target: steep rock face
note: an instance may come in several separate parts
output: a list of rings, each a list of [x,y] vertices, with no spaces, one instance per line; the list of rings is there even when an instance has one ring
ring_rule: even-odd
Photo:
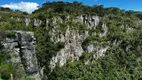
[[[99,16],[95,16],[85,15],[84,16],[82,15],[80,16],[78,16],[75,20],[75,21],[80,22],[83,24],[83,23],[87,25],[88,27],[92,29],[92,28],[96,29],[94,28],[99,24],[100,20],[100,17]]]
[[[79,32],[79,29],[74,28],[73,29],[71,25],[67,25],[68,27],[65,31],[65,33],[58,35],[56,35],[57,32],[61,32],[55,28],[61,27],[59,26],[61,25],[57,25],[57,21],[59,20],[62,24],[63,20],[60,18],[56,19],[51,20],[54,22],[52,22],[54,26],[50,33],[53,36],[50,38],[51,42],[57,43],[60,42],[64,42],[65,44],[64,43],[64,48],[62,48],[58,53],[57,51],[57,55],[53,56],[51,59],[49,67],[51,68],[51,72],[55,67],[55,65],[56,67],[58,63],[58,66],[62,66],[69,60],[73,61],[78,60],[79,60],[80,57],[84,54],[86,53],[84,52],[90,53],[94,52],[94,56],[93,54],[94,59],[98,59],[100,57],[105,55],[105,53],[109,47],[110,46],[106,46],[102,47],[104,46],[93,45],[93,43],[85,46],[85,50],[84,50],[82,45],[85,40],[89,37],[96,35],[97,33],[95,32],[91,34],[90,35],[88,30],[84,30],[83,32]],[[88,15],[82,16],[83,15],[79,16],[74,19],[73,18],[73,22],[78,23],[78,22],[84,25],[86,25],[89,30],[95,30],[98,25],[99,25],[100,21],[101,18],[98,16],[90,16]],[[101,37],[106,36],[108,32],[108,28],[107,28],[106,24],[102,24],[101,26],[103,31],[102,33],[99,33],[99,37]],[[67,21],[71,19],[67,19],[70,17],[66,18],[65,22],[63,23],[69,22]],[[75,25],[75,27],[78,27],[78,25]]]
[[[79,22],[83,24],[84,23],[85,24],[90,28],[94,28],[98,25],[100,21],[100,17],[98,16],[84,15],[80,15],[82,16],[79,16],[73,19],[74,22]],[[58,25],[58,21],[61,23],[66,22],[72,19],[71,18],[70,16],[67,16],[64,18],[61,17],[51,18],[52,19],[46,18],[45,24],[47,28],[49,24],[49,22],[52,22],[54,26],[55,24],[55,26]],[[39,19],[33,18],[35,19],[25,18],[24,21],[27,27],[31,22],[35,27],[40,27],[43,21]]]
[[[4,37],[4,38],[1,42],[2,46],[3,44],[3,49],[6,49],[11,56],[11,59],[8,60],[8,62],[16,64],[19,66],[20,66],[21,71],[23,71],[23,72],[22,76],[24,73],[30,77],[34,80],[41,80],[41,78],[39,72],[40,71],[39,68],[36,56],[35,49],[35,41],[34,34],[31,32],[15,31],[11,34],[13,35],[9,34],[6,35],[10,35],[13,37],[6,37],[8,36]],[[23,75],[21,78],[19,76],[20,80],[24,80],[24,79]],[[6,33],[10,32],[8,31],[9,32],[4,32]]]
[[[35,51],[35,41],[34,34],[31,32],[25,32],[27,33],[23,32],[17,32],[19,45],[20,47],[21,45],[20,49],[23,54],[22,53],[22,57],[24,61],[24,66],[27,66],[25,68],[27,73],[30,73],[28,74],[33,73],[38,71],[38,65],[36,56]]]
[[[59,51],[56,56],[53,56],[50,62],[50,65],[49,65],[52,70],[56,65],[56,63],[59,63],[59,66],[63,66],[67,61],[67,60],[71,59],[72,61],[76,60],[80,59],[79,58],[82,54],[84,52],[82,46],[82,42],[89,36],[88,33],[89,32],[87,32],[80,34],[79,34],[77,30],[70,30],[70,28],[68,27],[65,33],[65,35],[60,35],[60,39],[58,36],[56,39],[57,41],[54,42],[64,42],[65,44],[64,48]]]

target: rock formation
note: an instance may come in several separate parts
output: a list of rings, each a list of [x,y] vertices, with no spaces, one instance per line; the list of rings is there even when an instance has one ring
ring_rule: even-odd
[[[12,63],[13,65],[18,64],[16,65],[17,67],[20,66],[19,69],[24,72],[22,72],[23,74],[21,75],[24,75],[25,74],[34,80],[41,80],[41,77],[39,71],[40,73],[40,70],[36,56],[35,45],[36,39],[34,37],[34,33],[32,32],[16,31],[6,31],[3,33],[7,36],[3,36],[3,39],[1,40],[1,44],[3,47],[3,49],[5,49],[11,57],[9,60],[7,60],[8,63]],[[24,78],[25,77],[21,76],[19,80],[24,80]],[[19,72],[18,74],[20,74]]]
[[[76,29],[73,27],[80,27],[77,25],[69,25],[65,26],[68,27],[65,29],[65,33],[57,34],[56,33],[61,31],[57,28],[61,26],[57,24],[56,25],[57,21],[60,21],[61,24],[63,21],[61,18],[56,18],[52,20],[54,22],[51,22],[53,25],[52,31],[51,29],[49,33],[53,36],[49,39],[54,43],[63,42],[65,43],[64,48],[62,48],[58,53],[57,51],[57,55],[53,56],[51,59],[49,67],[51,68],[51,72],[55,67],[56,65],[57,67],[57,63],[58,63],[60,67],[64,65],[68,60],[74,61],[79,60],[80,57],[86,52],[86,53],[90,53],[94,52],[94,54],[93,56],[95,60],[102,56],[104,56],[106,52],[109,48],[109,46],[102,46],[96,45],[94,44],[98,41],[94,42],[90,43],[92,44],[85,45],[85,49],[84,50],[82,43],[83,45],[83,43],[87,38],[92,36],[99,35],[100,38],[107,35],[108,31],[108,29],[105,23],[104,23],[100,26],[98,27],[102,27],[102,31],[103,31],[102,33],[98,33],[94,32],[90,34],[89,35],[89,31],[85,30],[82,30],[84,31],[80,33],[79,31],[80,30],[76,28]],[[81,24],[87,26],[88,29],[91,30],[96,30],[96,26],[97,28],[100,23],[101,19],[99,16],[80,15],[82,16],[79,16],[74,19],[73,20],[74,23]],[[70,19],[66,18],[65,23],[64,21],[65,25]],[[50,21],[49,19],[47,22]]]

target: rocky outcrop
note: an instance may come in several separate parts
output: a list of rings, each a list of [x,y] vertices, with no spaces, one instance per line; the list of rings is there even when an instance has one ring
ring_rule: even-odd
[[[82,54],[84,52],[82,46],[82,42],[89,36],[88,33],[89,32],[85,32],[81,34],[79,34],[77,30],[70,30],[70,28],[68,27],[65,33],[65,35],[62,35],[61,33],[60,38],[58,37],[54,40],[57,40],[54,42],[63,42],[65,43],[64,48],[59,51],[56,56],[53,56],[50,62],[50,65],[49,65],[52,70],[56,65],[56,63],[59,63],[59,66],[63,66],[67,61],[67,60],[71,59],[72,61],[79,60],[79,58]]]
[[[8,31],[3,33],[7,33],[6,34],[5,38],[4,36],[1,42],[1,45],[3,45],[3,49],[5,49],[10,55],[11,57],[8,61],[7,59],[8,64],[9,62],[12,63],[14,64],[12,65],[17,64],[19,66],[20,66],[21,71],[23,71],[23,74],[21,75],[24,75],[24,73],[28,76],[34,80],[41,80],[40,71],[37,60],[36,56],[35,45],[35,40],[33,32],[16,31],[11,31],[13,32]],[[25,80],[24,77],[22,77],[18,80]]]
[[[40,27],[42,23],[42,21],[38,19],[34,18],[35,19],[25,18],[24,21],[25,25],[28,26],[31,24],[35,27]]]
[[[57,51],[57,55],[56,55],[51,58],[49,67],[51,68],[51,72],[55,67],[56,65],[57,67],[57,63],[59,67],[63,66],[68,60],[74,61],[79,60],[80,57],[85,53],[85,54],[88,53],[94,53],[93,57],[95,60],[102,56],[104,56],[106,52],[109,48],[109,46],[103,46],[93,45],[93,43],[85,46],[85,50],[84,50],[82,45],[85,40],[89,37],[96,35],[97,33],[95,32],[91,34],[89,34],[89,31],[85,30],[84,31],[80,33],[79,30],[80,29],[73,29],[71,25],[67,25],[68,27],[65,31],[65,33],[62,33],[58,35],[55,33],[60,32],[57,28],[61,26],[56,24],[58,20],[61,21],[60,23],[62,23],[63,20],[60,18],[57,19],[53,19],[52,21],[54,22],[52,22],[54,26],[53,27],[50,33],[53,36],[49,39],[54,43],[63,42],[65,43],[64,48],[62,48],[58,53]],[[99,25],[100,21],[101,18],[98,16],[80,15],[82,16],[79,16],[74,19],[73,20],[74,23],[78,23],[78,22],[82,24],[86,25],[89,30],[95,30],[98,25]],[[103,33],[99,33],[99,37],[102,37],[107,35],[108,31],[108,29],[105,23],[104,23],[101,25]],[[66,19],[64,23],[69,22],[67,21],[71,19]],[[80,27],[76,25],[76,26],[73,27]]]
[[[95,30],[95,27],[99,24],[100,20],[100,17],[98,16],[84,15],[80,15],[82,16],[78,16],[75,20],[75,21],[80,22],[83,24],[83,23],[87,25],[89,29],[90,27],[91,29],[94,28]]]

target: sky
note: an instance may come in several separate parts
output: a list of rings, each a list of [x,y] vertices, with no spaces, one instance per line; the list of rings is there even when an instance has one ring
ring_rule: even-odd
[[[142,0],[63,0],[61,1],[67,2],[71,2],[76,1],[81,2],[85,5],[93,6],[94,5],[104,5],[104,7],[117,7],[121,9],[130,10],[138,11],[142,11]],[[38,6],[43,6],[41,5],[47,1],[52,1],[50,2],[55,1],[60,1],[58,0],[4,0],[0,1],[0,6],[3,7],[8,7],[14,10],[28,11],[26,12],[30,13],[38,8],[36,7]]]

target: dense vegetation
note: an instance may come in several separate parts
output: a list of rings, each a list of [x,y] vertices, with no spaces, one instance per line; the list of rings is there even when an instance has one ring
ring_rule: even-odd
[[[26,12],[17,11],[13,11],[7,8],[0,8],[0,31],[9,30],[15,30],[32,31],[36,33],[35,36],[37,39],[36,46],[37,56],[41,67],[45,66],[44,75],[48,75],[49,79],[52,80],[141,80],[142,78],[142,47],[141,49],[142,41],[142,23],[140,19],[142,19],[141,14],[141,12],[129,11],[122,10],[116,7],[104,8],[103,5],[95,5],[91,7],[92,6],[83,5],[82,3],[76,2],[71,3],[59,1],[60,2],[47,2],[42,5],[39,9],[35,11],[31,14],[27,14]],[[87,59],[91,57],[91,54],[85,54],[81,57],[79,61],[71,63],[70,61],[62,67],[58,67],[58,66],[54,69],[52,73],[48,69],[49,61],[53,55],[57,55],[56,54],[60,49],[64,47],[64,43],[60,42],[55,44],[51,43],[49,39],[52,35],[49,34],[49,32],[52,28],[53,27],[52,22],[49,26],[49,29],[46,28],[45,19],[48,18],[53,18],[58,16],[62,18],[63,19],[67,17],[65,16],[70,16],[73,18],[77,17],[79,15],[96,15],[100,16],[104,18],[101,22],[103,22],[99,24],[105,23],[109,27],[109,32],[107,36],[101,38],[97,36],[92,36],[88,38],[83,42],[83,46],[88,44],[92,41],[99,41],[97,42],[101,44],[99,45],[104,45],[105,42],[110,41],[113,43],[114,40],[119,41],[117,42],[122,41],[120,45],[115,47],[110,48],[106,53],[106,57],[102,57],[95,61],[89,62],[89,64],[85,65],[84,62]],[[10,78],[10,74],[15,72],[12,69],[12,65],[5,62],[5,61],[7,57],[8,56],[6,52],[0,52],[0,73],[1,78],[8,80]],[[25,25],[24,20],[26,18],[30,18],[32,19],[37,18],[43,21],[41,26],[37,27],[33,26],[33,23],[31,23],[27,26]],[[64,31],[66,28],[68,24],[74,26],[79,23],[75,23],[72,21],[67,24],[60,24],[60,26],[59,30]],[[85,28],[82,24],[78,25],[83,27],[78,28],[81,32],[85,30],[85,29],[89,31],[90,35],[93,31]],[[98,26],[95,32],[100,33],[102,28]],[[135,30],[131,32],[129,32],[128,28],[133,29]],[[0,44],[0,49],[1,51],[2,47]],[[108,44],[106,45],[113,46],[111,45],[113,44]],[[127,49],[125,49],[129,46],[131,46]],[[121,27],[123,25],[126,27]],[[15,76],[17,75],[19,74],[15,74]],[[20,20],[16,19],[19,18]]]

